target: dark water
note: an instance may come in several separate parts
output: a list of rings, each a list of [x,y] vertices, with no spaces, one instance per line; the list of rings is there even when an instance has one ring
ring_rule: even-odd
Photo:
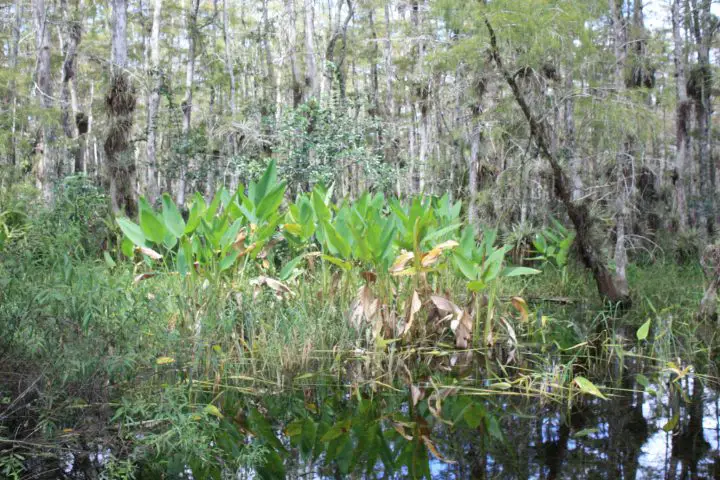
[[[148,462],[136,478],[420,478],[457,479],[720,479],[720,399],[711,379],[698,380],[689,375],[675,382],[672,375],[656,375],[655,382],[627,373],[607,391],[608,400],[578,394],[562,403],[507,393],[520,393],[515,387],[502,394],[481,395],[484,391],[437,387],[437,381],[417,381],[414,389],[401,392],[364,388],[317,386],[299,387],[288,393],[269,395],[251,401],[235,419],[224,418],[222,427],[231,434],[215,437],[219,447],[227,451],[247,455],[248,448],[263,451],[253,468],[243,468],[234,473],[217,470],[179,456],[163,463],[162,476],[155,463]],[[89,456],[81,472],[74,468],[75,456],[65,456],[65,478],[87,478],[87,463],[95,463],[100,473],[103,454]]]

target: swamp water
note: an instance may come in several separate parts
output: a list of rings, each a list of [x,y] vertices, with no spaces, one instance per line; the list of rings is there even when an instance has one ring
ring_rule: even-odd
[[[693,479],[720,478],[720,398],[714,379],[671,368],[655,373],[652,381],[632,368],[622,368],[623,373],[613,381],[594,380],[603,390],[566,391],[562,398],[552,396],[553,382],[528,384],[493,381],[470,382],[465,379],[415,375],[413,383],[408,369],[405,387],[395,388],[378,381],[341,386],[322,381],[321,376],[301,375],[293,388],[256,396],[232,417],[223,415],[215,442],[224,451],[244,458],[253,468],[243,467],[233,472],[204,469],[201,462],[188,463],[181,455],[166,460],[163,478],[324,478],[555,479]],[[63,478],[99,478],[87,471],[102,472],[105,453],[83,456],[82,468],[74,455],[64,456]],[[161,478],[150,462],[138,472],[137,478]],[[536,395],[541,389],[549,395]]]

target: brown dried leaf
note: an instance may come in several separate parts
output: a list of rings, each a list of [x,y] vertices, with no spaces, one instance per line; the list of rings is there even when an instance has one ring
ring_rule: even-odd
[[[451,328],[456,336],[456,348],[467,349],[472,336],[473,320],[464,310],[461,315],[457,316],[451,323]]]
[[[434,295],[431,296],[431,300],[436,307],[442,314],[446,314],[450,313],[455,315],[462,311],[460,308],[448,299],[444,297]]]
[[[367,271],[363,271],[362,273],[361,271],[361,275],[366,282],[368,283],[372,283],[376,281],[377,279],[377,275],[373,272]]]
[[[140,283],[139,282],[153,277],[157,275],[157,273],[155,272],[146,272],[136,276],[133,281],[134,284]]]
[[[407,320],[401,336],[405,335],[409,332],[412,327],[416,315],[420,310],[422,306],[422,303],[418,294],[417,291],[413,291],[413,294],[410,300],[409,305],[409,309],[407,315]]]

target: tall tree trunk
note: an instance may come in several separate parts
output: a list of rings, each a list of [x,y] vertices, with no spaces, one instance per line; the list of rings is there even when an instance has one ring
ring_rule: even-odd
[[[297,108],[301,104],[303,96],[303,87],[299,70],[297,56],[297,38],[296,19],[295,0],[285,0],[285,7],[287,18],[288,53],[291,71],[291,87],[293,103],[293,108]]]
[[[702,236],[707,239],[712,238],[714,232],[715,210],[714,188],[715,180],[715,169],[711,151],[711,118],[712,112],[711,93],[713,80],[710,62],[710,48],[715,28],[711,11],[711,0],[701,0],[698,6],[698,0],[691,0],[692,10],[692,28],[695,38],[697,50],[698,65],[691,74],[690,82],[692,86],[691,93],[695,102],[696,121],[698,130],[697,145],[699,172],[699,191],[700,197],[699,222]]]
[[[304,0],[304,27],[306,58],[305,83],[306,87],[305,100],[313,97],[317,98],[319,93],[319,88],[315,57],[314,34],[314,23],[313,0]]]
[[[160,35],[162,0],[153,0],[153,18],[151,30],[150,49],[150,76],[152,85],[148,101],[147,126],[147,142],[146,147],[147,163],[146,194],[149,202],[153,204],[159,197],[158,161],[157,156],[157,120],[160,101],[160,94],[163,84],[163,75],[160,66]]]
[[[236,82],[234,70],[234,63],[230,51],[230,35],[229,16],[227,4],[227,0],[223,0],[223,33],[224,51],[226,68],[230,81],[230,94],[229,103],[232,116],[234,119],[236,112]]]
[[[83,151],[78,141],[79,133],[78,126],[80,122],[75,84],[76,80],[77,56],[77,50],[82,34],[82,27],[80,21],[80,15],[84,2],[80,1],[76,6],[75,10],[71,15],[64,0],[60,4],[62,4],[66,35],[65,48],[65,57],[62,72],[61,119],[65,135],[71,140],[71,150],[74,161],[73,172],[78,173],[84,171],[83,158]]]
[[[33,13],[37,52],[35,83],[35,92],[38,97],[40,108],[45,111],[52,108],[52,95],[50,37],[50,24],[47,17],[50,11],[46,8],[45,0],[33,0]],[[56,168],[54,155],[55,132],[48,119],[42,118],[35,152],[40,155],[36,168],[36,183],[46,203],[51,204],[53,200],[53,184],[56,178]]]
[[[600,251],[591,235],[591,229],[593,220],[585,203],[572,202],[572,198],[570,182],[557,157],[550,147],[549,127],[545,118],[534,115],[513,75],[505,67],[501,57],[496,35],[488,19],[484,20],[489,33],[491,46],[491,56],[512,92],[516,102],[523,113],[529,125],[531,134],[537,143],[540,155],[548,162],[551,168],[554,182],[555,196],[563,203],[574,226],[577,234],[576,239],[581,258],[586,267],[592,272],[601,296],[612,302],[627,305],[631,305],[631,300],[627,292],[623,292],[616,284],[614,279],[607,267],[602,261]]]
[[[127,0],[112,0],[111,42],[112,46],[110,88],[105,98],[106,107],[109,113],[109,125],[107,137],[104,144],[107,166],[106,173],[113,210],[118,213],[123,212],[129,216],[134,216],[137,210],[135,186],[136,178],[136,167],[133,154],[130,148],[129,139],[133,124],[133,115],[135,107],[135,91],[126,70],[128,50],[127,45]]]
[[[193,90],[195,66],[195,56],[197,36],[197,19],[199,8],[200,0],[191,0],[191,5],[186,18],[186,27],[188,43],[185,84],[185,95],[181,105],[183,114],[182,131],[182,136],[184,141],[189,141],[193,103]],[[180,176],[178,184],[177,201],[178,205],[183,205],[185,201],[185,194],[187,179],[187,174],[192,159],[187,155],[180,169]]]
[[[629,289],[626,271],[628,260],[626,246],[626,229],[629,225],[629,208],[631,188],[629,188],[625,171],[629,171],[630,147],[630,139],[624,139],[620,144],[621,148],[616,155],[616,199],[615,203],[616,213],[615,277],[615,284],[622,296],[628,297]],[[609,0],[613,32],[613,47],[616,61],[614,78],[616,94],[620,95],[625,89],[624,77],[627,58],[627,30],[624,18],[622,14],[622,6],[625,0]]]
[[[389,2],[386,2],[384,8],[384,17],[386,34],[385,45],[384,60],[386,76],[385,79],[385,96],[384,115],[387,123],[386,144],[384,151],[385,161],[391,164],[397,164],[396,151],[394,145],[396,141],[393,118],[395,111],[394,92],[393,88],[394,76],[392,34],[392,28]]]
[[[676,150],[675,167],[673,179],[674,187],[674,213],[677,218],[679,231],[684,232],[688,227],[687,186],[687,159],[691,148],[690,139],[690,118],[692,106],[688,97],[686,72],[687,56],[685,52],[681,30],[683,21],[681,14],[681,0],[672,0],[671,14],[674,50],[673,51],[675,69],[677,102],[675,115],[676,129]]]

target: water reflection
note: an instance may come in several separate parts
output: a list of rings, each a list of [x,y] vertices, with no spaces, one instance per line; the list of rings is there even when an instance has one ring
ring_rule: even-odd
[[[503,394],[490,396],[468,395],[451,388],[417,388],[404,392],[311,385],[290,392],[251,399],[228,396],[221,408],[226,414],[213,441],[231,456],[257,454],[255,466],[234,471],[208,469],[203,463],[180,457],[165,461],[154,460],[143,465],[135,478],[293,478],[297,479],[352,478],[520,479],[695,479],[720,478],[720,428],[717,390],[689,376],[676,382],[664,377],[663,383],[636,382],[639,377],[627,370],[613,384],[613,394],[606,400],[584,396],[562,404]],[[93,462],[96,472],[102,472],[102,458],[110,453],[100,449],[96,455],[64,457],[65,478],[100,478],[88,466]],[[231,415],[234,404],[238,414]]]

